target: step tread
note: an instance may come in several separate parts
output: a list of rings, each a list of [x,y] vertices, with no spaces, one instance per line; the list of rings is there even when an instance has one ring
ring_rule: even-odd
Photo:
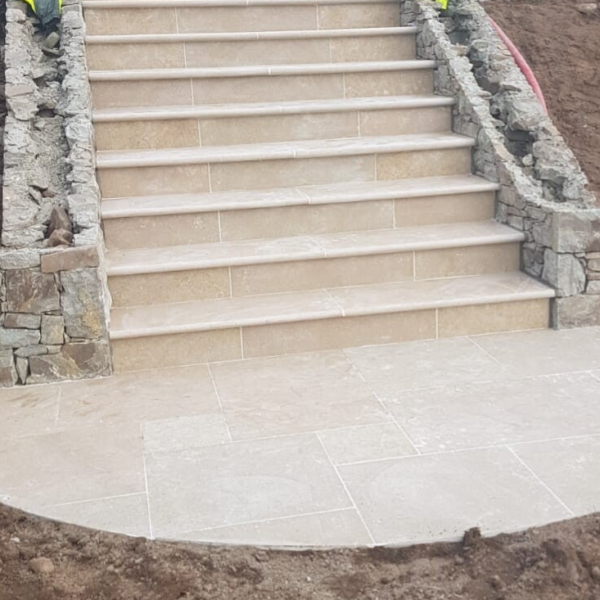
[[[237,298],[113,309],[111,317],[111,339],[121,339],[239,327],[353,316],[358,316],[460,306],[552,298],[555,291],[520,272],[507,273],[472,277],[385,284]]]
[[[390,96],[340,99],[312,100],[284,102],[245,103],[233,104],[168,106],[164,107],[145,107],[102,109],[94,111],[93,116],[94,122],[165,120],[193,118],[212,118],[295,114],[324,113],[363,110],[378,110],[400,108],[424,108],[455,105],[455,98],[432,95],[405,95],[403,96]]]
[[[179,33],[163,34],[117,34],[91,35],[86,37],[86,43],[91,45],[108,44],[137,44],[214,42],[299,39],[356,37],[368,37],[400,35],[412,35],[419,31],[417,27],[412,26],[378,27],[348,29],[294,30],[254,32]]]
[[[102,151],[97,153],[97,168],[102,169],[112,169],[209,163],[243,162],[249,161],[294,159],[360,155],[462,148],[472,147],[476,142],[471,138],[450,132],[421,134],[309,140],[223,146],[192,147],[169,149],[112,151]]]
[[[320,63],[248,66],[192,68],[150,69],[118,70],[90,70],[89,75],[90,81],[120,81],[212,78],[224,78],[261,76],[302,75],[367,72],[419,70],[434,69],[436,62],[431,60],[401,60],[398,61],[342,62],[334,63]]]
[[[346,233],[327,234],[270,239],[266,239],[144,249],[137,249],[109,251],[107,255],[107,275],[112,276],[187,270],[330,258],[440,249],[520,242],[524,240],[523,233],[494,221],[481,221],[468,223],[448,224]]]
[[[84,0],[82,4],[84,8],[104,9],[119,8],[147,8],[178,7],[187,8],[232,7],[273,6],[302,6],[360,4],[398,4],[400,0]]]
[[[306,186],[276,189],[189,194],[148,196],[113,199],[104,199],[102,203],[102,217],[107,219],[168,215],[220,211],[254,209],[287,206],[310,205],[398,199],[495,191],[499,189],[498,184],[473,175],[457,175],[451,176],[410,179],[391,181],[357,182]]]

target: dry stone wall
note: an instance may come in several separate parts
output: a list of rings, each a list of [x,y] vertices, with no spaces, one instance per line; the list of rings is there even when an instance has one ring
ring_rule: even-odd
[[[6,39],[5,50],[7,115],[4,136],[4,169],[0,266],[0,386],[6,386],[108,375],[111,369],[108,329],[109,297],[104,266],[104,246],[99,213],[100,195],[96,180],[90,91],[85,58],[85,28],[79,0],[64,0],[60,30],[60,46],[45,48],[43,42],[47,33],[37,32],[35,18],[27,14],[26,3],[9,0],[6,7]]]
[[[418,25],[418,57],[437,60],[435,79],[437,93],[457,97],[454,113],[454,131],[475,138],[474,165],[476,173],[499,183],[497,219],[523,231],[526,237],[522,255],[522,267],[529,274],[546,282],[558,291],[553,307],[553,325],[559,328],[600,325],[600,211],[596,198],[587,188],[587,180],[573,154],[543,110],[510,54],[492,28],[478,0],[453,0],[448,11],[441,13],[438,5],[430,0],[402,0],[403,23]]]

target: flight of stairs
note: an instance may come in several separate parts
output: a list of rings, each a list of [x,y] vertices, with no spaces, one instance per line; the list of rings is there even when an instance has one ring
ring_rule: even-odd
[[[519,272],[521,233],[493,221],[496,185],[471,175],[472,140],[450,132],[453,99],[433,95],[433,62],[416,60],[415,28],[400,27],[398,0],[202,0],[84,0],[90,73],[94,98],[98,171],[103,197],[102,212],[108,250],[109,285],[113,299],[111,330],[115,370],[123,371],[430,338],[548,327],[551,290]]]

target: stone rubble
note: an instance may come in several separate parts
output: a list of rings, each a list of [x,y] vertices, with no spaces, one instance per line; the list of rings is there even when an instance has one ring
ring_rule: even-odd
[[[109,298],[104,265],[104,246],[100,220],[100,195],[95,173],[93,130],[91,122],[91,92],[87,78],[84,41],[85,29],[79,0],[65,0],[59,31],[49,32],[36,31],[36,18],[27,14],[26,3],[9,0],[6,7],[6,86],[7,114],[4,141],[4,173],[2,233],[0,251],[0,387],[108,375],[111,371],[108,325]]]
[[[447,11],[440,15],[439,5],[429,0],[402,0],[403,24],[418,25],[418,57],[438,60],[435,78],[437,93],[457,97],[454,113],[454,131],[476,139],[474,163],[477,174],[499,183],[497,220],[525,232],[526,238],[522,255],[523,269],[529,274],[546,282],[558,291],[553,310],[553,325],[558,328],[600,325],[600,273],[594,270],[595,258],[600,250],[600,212],[596,196],[587,189],[587,179],[571,150],[544,111],[511,55],[497,36],[478,0],[454,0]]]

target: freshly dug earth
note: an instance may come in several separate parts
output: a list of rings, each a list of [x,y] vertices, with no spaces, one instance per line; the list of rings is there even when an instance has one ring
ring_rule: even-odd
[[[593,515],[523,532],[483,540],[475,529],[467,532],[462,543],[423,545],[400,549],[382,548],[360,550],[280,551],[242,547],[212,546],[157,542],[94,531],[43,519],[0,505],[0,600],[343,600],[597,600],[600,596],[600,514]]]
[[[523,54],[534,71],[542,89],[552,118],[578,159],[589,179],[591,189],[600,193],[600,8],[582,13],[581,5],[593,6],[596,2],[592,0],[496,0],[483,3],[487,12],[504,30]]]

